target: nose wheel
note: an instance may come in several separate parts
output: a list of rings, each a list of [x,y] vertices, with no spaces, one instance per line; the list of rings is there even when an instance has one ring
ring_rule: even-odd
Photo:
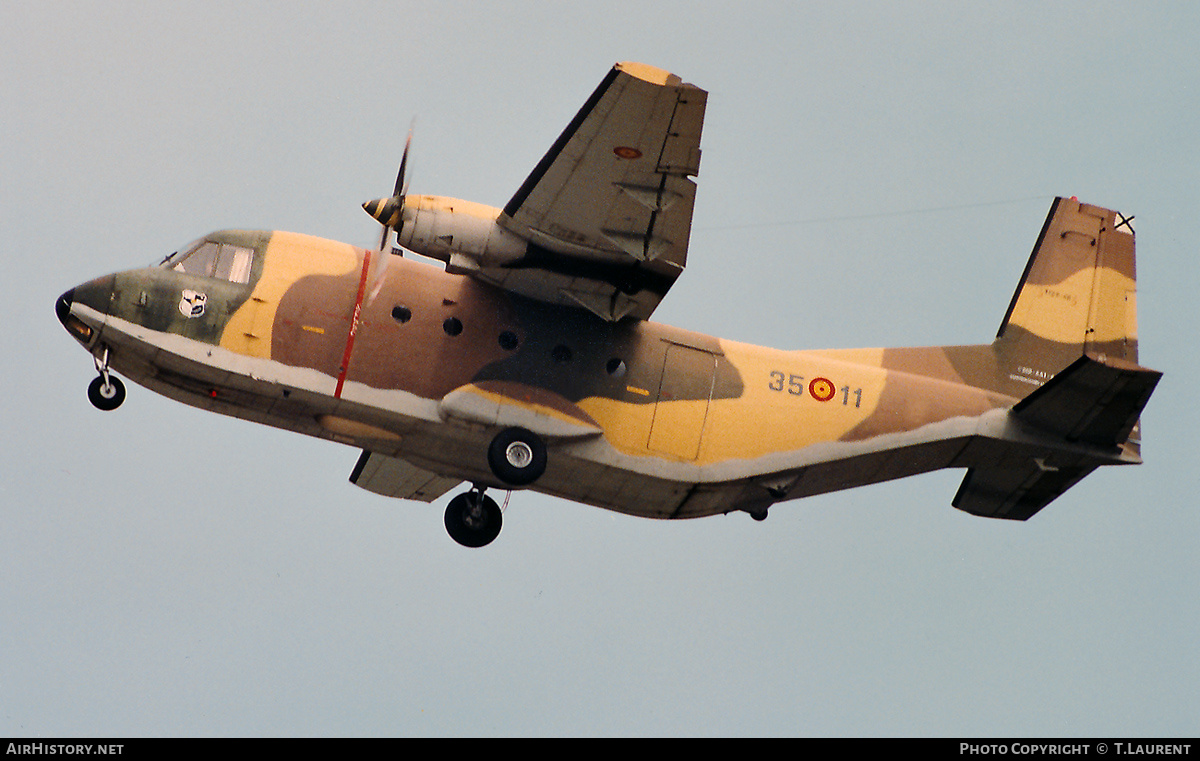
[[[497,537],[502,527],[502,511],[495,501],[485,495],[482,487],[475,487],[469,491],[454,497],[449,504],[445,513],[445,524],[448,534],[458,543],[467,547],[481,547],[487,545]]]
[[[126,395],[125,386],[119,378],[110,375],[108,367],[108,350],[106,346],[101,354],[95,357],[96,368],[100,375],[89,384],[88,391],[89,401],[97,408],[104,411],[114,410],[122,404]]]

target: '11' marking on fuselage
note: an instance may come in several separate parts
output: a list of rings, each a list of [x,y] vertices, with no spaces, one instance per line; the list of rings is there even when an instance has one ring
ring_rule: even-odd
[[[793,374],[786,374],[781,371],[774,370],[769,373],[771,379],[767,385],[770,390],[778,392],[785,392],[794,396],[803,396],[807,395],[818,401],[825,402],[833,400],[840,391],[843,406],[848,406],[852,396],[854,399],[854,408],[861,408],[863,388],[852,388],[847,385],[839,388],[829,379],[821,377],[815,378],[806,384],[804,376]]]

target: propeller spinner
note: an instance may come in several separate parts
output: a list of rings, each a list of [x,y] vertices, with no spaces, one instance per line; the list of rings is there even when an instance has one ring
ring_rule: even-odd
[[[412,130],[410,129],[402,156],[392,197],[373,200],[362,204],[363,209],[372,217],[381,223],[384,228],[378,250],[384,250],[387,245],[389,235],[394,229],[398,234],[402,219],[402,214],[407,193],[406,172],[407,161],[412,139]]]

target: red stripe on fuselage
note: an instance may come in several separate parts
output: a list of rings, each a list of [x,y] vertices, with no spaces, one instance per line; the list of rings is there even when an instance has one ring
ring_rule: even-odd
[[[371,259],[371,250],[364,250],[362,270],[354,307],[350,323],[345,349],[340,368],[334,397],[340,399],[347,374],[356,334],[359,326],[360,317]]]

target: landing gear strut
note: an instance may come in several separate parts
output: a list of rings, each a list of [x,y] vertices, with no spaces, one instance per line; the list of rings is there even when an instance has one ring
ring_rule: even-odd
[[[459,544],[469,547],[482,547],[494,540],[500,532],[502,525],[502,511],[495,501],[485,495],[483,487],[476,486],[469,491],[454,497],[449,504],[445,513],[445,524],[448,534]]]
[[[94,356],[94,360],[99,376],[90,383],[88,389],[88,399],[97,408],[104,411],[114,410],[122,404],[127,394],[124,385],[119,378],[110,375],[108,367],[108,348],[104,347],[102,354]]]

